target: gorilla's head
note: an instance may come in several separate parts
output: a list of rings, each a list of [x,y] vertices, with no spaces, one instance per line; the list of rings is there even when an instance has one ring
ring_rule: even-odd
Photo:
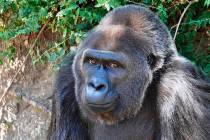
[[[90,120],[104,122],[107,124],[113,124],[122,120],[132,118],[138,113],[141,108],[147,89],[152,82],[155,71],[163,67],[165,58],[168,54],[176,54],[176,51],[173,47],[173,43],[167,41],[170,39],[163,40],[159,34],[165,32],[165,38],[171,38],[165,27],[156,15],[147,10],[151,14],[140,13],[146,10],[141,7],[132,6],[134,8],[129,8],[130,6],[127,6],[117,9],[108,14],[94,30],[90,32],[88,36],[81,45],[74,60],[73,70],[76,81],[75,85],[77,102],[78,102],[83,114]]]

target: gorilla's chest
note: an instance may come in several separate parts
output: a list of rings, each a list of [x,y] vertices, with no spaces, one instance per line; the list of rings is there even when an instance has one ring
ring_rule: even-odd
[[[132,120],[125,122],[123,122],[119,124],[113,126],[101,125],[99,124],[94,126],[94,127],[91,132],[91,140],[150,140],[154,139],[154,129],[155,129],[154,125],[154,121],[152,120],[144,121],[140,121],[143,119],[139,118],[137,119]]]

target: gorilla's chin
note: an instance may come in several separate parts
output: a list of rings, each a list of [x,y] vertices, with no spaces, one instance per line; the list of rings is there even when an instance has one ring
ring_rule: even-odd
[[[98,104],[94,103],[86,103],[85,105],[86,107],[89,111],[94,113],[95,114],[100,114],[104,113],[109,112],[115,109],[116,105],[116,101],[110,101],[112,102],[102,103],[104,104],[100,104],[96,103]]]
[[[111,102],[112,103],[102,104],[88,104],[88,109],[95,113],[99,114],[111,111],[115,108],[115,103]]]

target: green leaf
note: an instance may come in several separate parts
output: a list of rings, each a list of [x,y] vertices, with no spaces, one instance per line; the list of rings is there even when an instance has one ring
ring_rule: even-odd
[[[207,8],[210,4],[210,0],[205,0],[204,5],[205,6],[207,6]]]
[[[157,10],[158,8],[158,12],[160,16],[160,17],[163,21],[163,22],[167,23],[168,16],[167,11],[167,10],[163,5],[162,3],[158,5]]]
[[[52,53],[50,56],[50,57],[49,61],[54,62],[56,61],[58,56],[57,55],[56,53]]]
[[[148,5],[150,5],[152,2],[152,0],[144,0],[144,3]]]
[[[63,38],[66,38],[67,32],[67,28],[65,28],[63,32]]]
[[[78,8],[78,5],[75,3],[71,3],[69,7],[66,9],[71,10]]]
[[[19,9],[19,13],[17,14],[21,17],[19,18],[25,18],[29,16],[29,15],[32,11],[32,9],[28,6],[24,7],[22,7]]]
[[[43,20],[43,19],[47,18],[48,14],[48,10],[47,9],[42,7],[39,11],[39,19]]]
[[[107,9],[108,12],[111,8],[111,6],[114,6],[114,4],[114,2],[118,2],[116,1],[113,0],[113,1],[109,0],[97,0],[98,3],[94,6],[97,7],[103,7]],[[113,5],[111,5],[110,4],[109,2],[111,1],[111,4],[113,4]]]
[[[65,50],[62,48],[58,48],[58,49],[57,53],[59,57],[61,57],[65,55]]]
[[[109,4],[110,7],[114,9],[115,8],[121,5],[121,2],[118,0],[110,0],[108,4]]]
[[[44,54],[44,56],[48,58],[49,59],[50,59],[50,55],[48,51],[45,51]]]
[[[37,32],[41,26],[40,27],[38,17],[34,16],[32,16],[32,17],[27,19],[26,21],[26,25],[28,28],[28,29],[30,32],[33,31]]]
[[[205,68],[204,67],[204,71],[207,73],[210,72],[210,64],[207,64]]]
[[[99,7],[100,7],[104,5],[107,1],[108,0],[97,0],[97,4],[94,6]]]
[[[0,65],[3,65],[3,61],[4,60],[0,59]]]
[[[86,4],[87,2],[87,0],[78,0],[80,5],[81,4],[83,3]]]

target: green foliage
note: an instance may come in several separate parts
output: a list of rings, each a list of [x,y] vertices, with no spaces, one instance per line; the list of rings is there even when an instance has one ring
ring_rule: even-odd
[[[160,18],[164,21],[163,22],[167,23],[168,16],[167,11],[167,9],[162,5],[164,4],[160,3],[157,8]]]
[[[3,60],[6,58],[12,60],[18,52],[16,50],[17,46],[11,46],[11,41],[22,35],[30,35],[38,32],[48,20],[47,29],[52,31],[52,33],[59,33],[60,37],[59,41],[55,41],[52,43],[48,43],[46,49],[42,51],[37,43],[37,47],[32,50],[31,55],[33,64],[49,62],[53,65],[56,70],[59,66],[58,63],[65,54],[69,52],[69,46],[77,46],[86,35],[88,31],[94,27],[108,11],[119,6],[131,3],[136,4],[144,3],[146,5],[154,11],[158,13],[160,17],[170,30],[173,36],[178,21],[185,7],[187,6],[188,2],[184,0],[183,1],[171,0],[117,0],[64,0],[60,1],[50,0],[20,0],[16,1],[10,0],[0,0],[0,40],[9,45],[0,50],[0,64],[3,64]],[[208,39],[210,33],[209,29],[210,21],[210,14],[208,9],[210,4],[210,0],[202,0],[204,1],[199,1],[192,4],[185,14],[183,19],[180,25],[176,39],[176,44],[179,52],[188,58],[194,63],[200,67],[210,76],[210,49]]]
[[[13,60],[16,52],[16,48],[14,46],[10,45],[5,49],[3,50],[5,51],[0,52],[0,65],[4,64],[3,63],[3,58],[5,57],[9,59],[10,61]]]
[[[208,7],[210,4],[210,0],[205,0],[204,5]]]

